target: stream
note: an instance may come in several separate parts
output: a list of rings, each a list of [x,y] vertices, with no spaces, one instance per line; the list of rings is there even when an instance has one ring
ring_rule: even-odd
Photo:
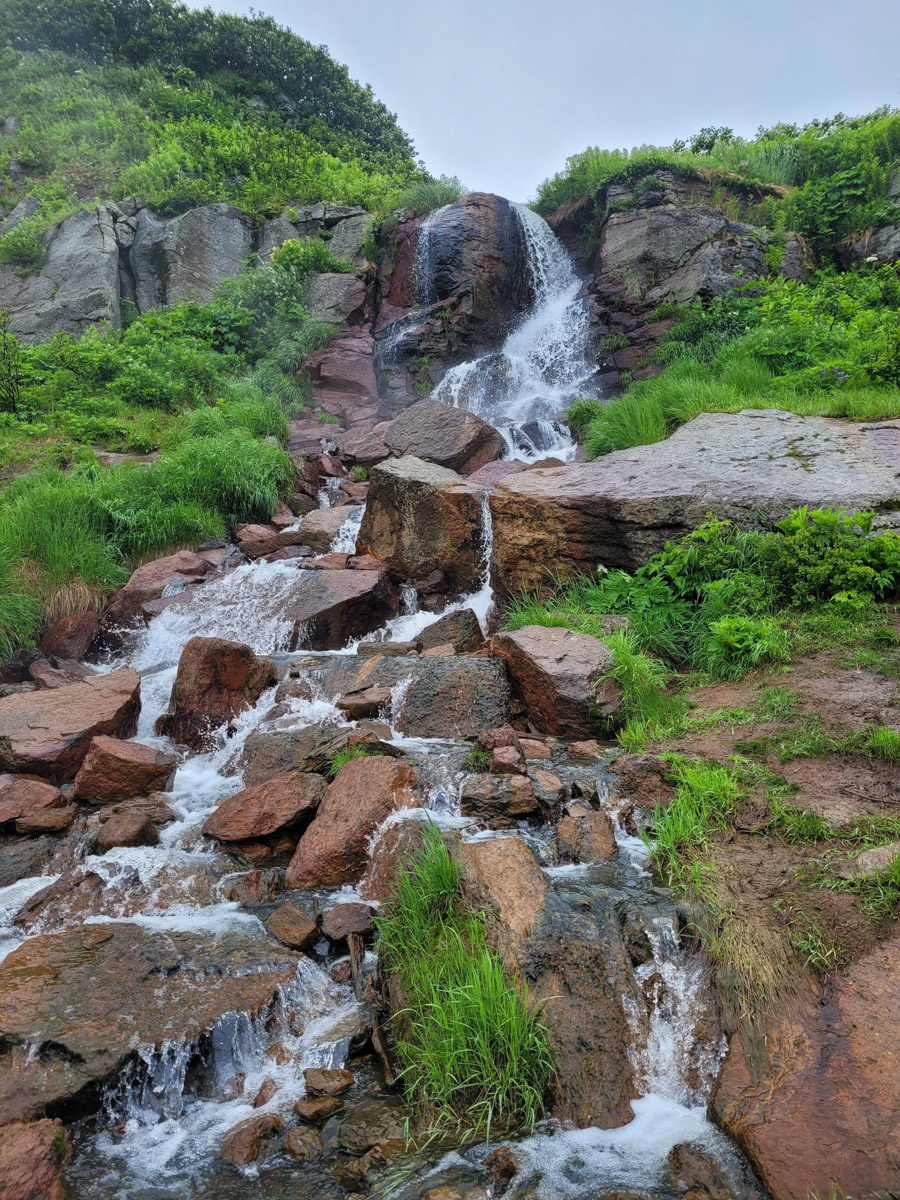
[[[520,1168],[505,1195],[536,1200],[596,1200],[612,1191],[639,1191],[665,1197],[666,1155],[678,1143],[690,1142],[710,1152],[738,1192],[751,1184],[736,1150],[706,1118],[706,1108],[724,1046],[710,1013],[712,991],[701,959],[685,950],[678,936],[679,919],[671,895],[652,880],[645,841],[623,832],[604,759],[598,760],[592,782],[597,800],[613,817],[619,856],[588,866],[559,866],[553,829],[522,824],[505,832],[478,831],[459,811],[466,742],[403,736],[395,727],[404,700],[401,680],[385,713],[395,743],[419,772],[425,786],[425,806],[407,819],[429,818],[467,838],[522,836],[534,851],[553,889],[573,910],[592,906],[640,928],[650,952],[622,988],[621,1000],[632,1036],[631,1055],[638,1091],[631,1121],[617,1129],[567,1129],[548,1119],[512,1147]],[[323,938],[267,1010],[257,1015],[227,1013],[200,1042],[168,1042],[158,1047],[136,1046],[133,1061],[104,1095],[101,1112],[74,1126],[75,1154],[65,1180],[78,1200],[237,1200],[329,1200],[347,1195],[326,1165],[296,1163],[281,1154],[240,1170],[216,1158],[226,1132],[260,1112],[289,1115],[304,1091],[304,1068],[344,1066],[365,1041],[363,1008],[349,984],[337,982],[332,971],[338,960]],[[183,758],[167,800],[177,818],[160,830],[160,844],[54,861],[50,873],[0,889],[0,957],[10,952],[26,936],[11,920],[24,902],[68,868],[94,872],[105,881],[104,900],[87,915],[60,906],[28,933],[57,931],[76,923],[132,921],[154,930],[267,936],[262,923],[278,902],[291,898],[309,911],[359,897],[353,888],[290,894],[249,906],[226,897],[237,864],[200,833],[203,823],[221,801],[242,787],[240,752],[249,735],[263,726],[298,731],[321,721],[338,727],[349,723],[317,683],[316,662],[356,653],[356,642],[335,653],[289,652],[293,627],[282,611],[299,578],[296,560],[225,568],[194,590],[190,604],[168,607],[97,670],[133,666],[141,673],[142,705],[137,741],[175,749],[152,731],[166,707],[182,649],[192,636],[215,636],[243,642],[286,665],[302,659],[311,698],[292,697],[275,716],[272,688],[207,752]],[[509,456],[529,461],[550,454],[571,459],[575,448],[567,429],[554,419],[587,378],[587,318],[574,271],[562,247],[541,219],[521,208],[537,302],[499,351],[449,370],[434,395],[447,403],[467,407],[502,429]],[[449,610],[470,607],[487,633],[493,601],[488,577],[491,543],[486,535],[483,578],[475,593],[455,600],[440,614],[420,610],[415,589],[405,589],[403,612],[365,640],[407,642]],[[444,1182],[483,1181],[484,1146],[414,1161],[415,1176],[380,1193],[412,1198]],[[385,1095],[377,1067],[369,1062],[353,1067],[358,1079],[349,1098]],[[352,553],[364,509],[351,508],[331,548]],[[564,783],[584,782],[585,767],[574,770],[556,750],[550,766]],[[266,1078],[276,1085],[265,1105],[254,1109],[253,1100]],[[427,293],[427,231],[421,242],[420,280]],[[374,954],[368,953],[363,973],[374,972]],[[485,501],[485,534],[490,535],[490,513]]]

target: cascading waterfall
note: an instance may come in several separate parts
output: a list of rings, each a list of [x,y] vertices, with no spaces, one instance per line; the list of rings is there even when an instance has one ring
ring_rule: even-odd
[[[569,401],[587,393],[593,369],[587,352],[590,328],[587,302],[579,297],[580,285],[566,251],[545,221],[525,205],[514,205],[525,240],[528,267],[535,297],[531,310],[509,334],[500,350],[450,368],[433,393],[434,398],[475,413],[499,429],[506,441],[508,456],[532,461],[549,454],[568,459],[575,453],[571,435],[557,418]],[[420,237],[416,263],[421,295],[429,294],[425,281],[431,268],[431,243],[425,223]]]

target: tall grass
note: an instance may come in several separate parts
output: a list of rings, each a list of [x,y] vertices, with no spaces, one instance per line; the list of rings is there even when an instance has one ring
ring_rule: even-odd
[[[378,922],[380,959],[404,1005],[392,1020],[404,1087],[418,1119],[433,1128],[466,1131],[471,1137],[491,1137],[491,1131],[533,1127],[542,1114],[553,1065],[546,1034],[523,981],[510,982],[502,962],[488,947],[482,922],[463,900],[460,865],[453,859],[437,828],[429,824],[424,831],[422,846],[408,869],[402,868],[395,895]]]
[[[418,215],[429,213],[456,201],[466,194],[467,190],[457,177],[440,176],[440,178],[422,181],[414,184],[391,198],[391,208],[409,208]]]
[[[745,790],[736,772],[719,764],[679,759],[672,764],[671,777],[676,786],[676,794],[667,808],[658,807],[654,810],[650,840],[652,855],[658,867],[667,877],[670,883],[679,882],[687,868],[687,859],[704,846],[714,834],[725,828],[727,819],[734,811]]]

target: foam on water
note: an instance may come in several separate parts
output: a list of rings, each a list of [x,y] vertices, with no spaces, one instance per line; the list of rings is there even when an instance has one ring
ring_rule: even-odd
[[[12,920],[22,907],[36,894],[56,881],[58,876],[42,876],[25,878],[0,889],[0,962],[4,959],[25,940],[25,934],[17,927],[12,924]]]

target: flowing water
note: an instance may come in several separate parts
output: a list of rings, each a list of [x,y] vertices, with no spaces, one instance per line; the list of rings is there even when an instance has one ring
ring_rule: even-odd
[[[432,394],[434,398],[475,413],[500,430],[507,444],[507,456],[532,461],[548,455],[569,459],[574,455],[574,443],[559,416],[571,400],[588,394],[593,370],[588,353],[590,325],[587,301],[578,295],[581,289],[569,256],[546,222],[525,205],[513,206],[521,224],[534,296],[532,307],[505,340],[500,349],[449,369]],[[422,228],[417,249],[417,275],[421,296],[431,295],[430,274],[434,260],[428,222]]]

